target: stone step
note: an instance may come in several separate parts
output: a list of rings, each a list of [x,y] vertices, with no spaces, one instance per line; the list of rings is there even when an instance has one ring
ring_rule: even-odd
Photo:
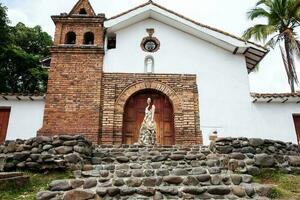
[[[0,185],[8,185],[21,186],[29,182],[29,176],[22,175],[24,174],[23,173],[17,172],[2,172],[4,173],[0,173]]]
[[[62,180],[53,181],[49,186],[48,191],[39,192],[37,195],[37,200],[43,200],[58,196],[65,200],[72,200],[71,197],[84,195],[84,199],[98,199],[95,197],[106,199],[114,198],[115,199],[240,199],[245,198],[260,199],[264,199],[271,194],[272,187],[264,185],[243,183],[238,185],[231,184],[227,185],[213,185],[209,184],[205,185],[185,185],[180,183],[184,179],[181,177],[167,177],[155,178],[151,177],[142,180],[137,178],[121,179],[111,179],[103,183],[94,178],[84,179]],[[162,182],[159,185],[158,182]]]
[[[0,179],[12,178],[13,177],[23,176],[23,173],[21,172],[0,172]]]

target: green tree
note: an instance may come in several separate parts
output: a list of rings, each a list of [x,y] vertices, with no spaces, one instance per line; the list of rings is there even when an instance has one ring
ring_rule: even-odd
[[[41,56],[44,57],[49,55],[49,51],[48,46],[51,46],[52,42],[51,36],[50,36],[45,32],[43,32],[40,26],[36,26],[32,28],[27,27],[22,23],[19,22],[15,27],[11,27],[11,38],[13,43],[17,46],[21,48],[28,53]]]
[[[300,56],[300,51],[299,47],[300,43],[297,39],[297,34],[296,30],[299,26],[300,16],[300,0],[259,0],[256,5],[256,7],[248,12],[249,19],[253,20],[257,18],[263,18],[267,20],[267,24],[257,24],[251,27],[244,32],[243,38],[247,40],[254,38],[255,40],[262,41],[266,42],[266,46],[273,48],[277,45],[280,47],[283,60],[288,79],[289,84],[291,89],[291,92],[295,92],[295,84],[299,84],[298,78],[295,67],[295,61],[294,63],[295,56]]]
[[[8,25],[9,21],[6,13],[7,9],[7,8],[0,3],[0,50],[7,46],[9,43],[10,42],[9,33],[10,30]]]
[[[6,8],[0,4],[0,34],[0,43],[5,44],[0,46],[0,92],[27,93],[32,93],[45,92],[47,83],[48,75],[47,70],[42,68],[40,61],[43,57],[49,56],[48,46],[51,46],[52,42],[51,36],[49,36],[45,31],[44,33],[39,25],[33,28],[26,27],[24,24],[20,23],[13,27],[8,27],[8,19],[6,15]]]

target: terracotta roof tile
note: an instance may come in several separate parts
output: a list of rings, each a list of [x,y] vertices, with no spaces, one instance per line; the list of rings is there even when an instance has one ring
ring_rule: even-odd
[[[295,92],[297,93],[251,93],[251,96],[254,98],[281,98],[296,97],[296,98],[299,97],[300,99],[300,92]]]

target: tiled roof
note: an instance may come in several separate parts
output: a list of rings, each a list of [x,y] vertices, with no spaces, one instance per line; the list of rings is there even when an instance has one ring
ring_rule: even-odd
[[[264,102],[269,103],[273,102],[282,103],[291,102],[299,104],[300,102],[300,92],[295,92],[297,93],[251,93],[251,96],[253,100],[253,103],[260,102]]]
[[[300,92],[296,92],[298,93],[251,93],[251,96],[255,98],[282,98],[295,97],[299,97],[300,99]]]
[[[122,16],[133,11],[146,6],[150,4],[157,6],[157,7],[162,9],[177,16],[195,24],[202,27],[218,32],[225,35],[241,41],[243,42],[252,44],[263,49],[268,50],[268,49],[263,46],[253,42],[249,41],[247,41],[241,38],[229,33],[218,29],[204,24],[198,22],[194,20],[180,14],[174,11],[164,7],[159,4],[155,3],[151,0],[146,3],[140,5],[136,7],[126,11],[114,16],[106,20],[109,20],[114,19]]]
[[[28,93],[0,93],[0,99],[9,100],[15,100],[13,99],[22,100],[32,100],[32,101],[34,100],[43,99],[45,98],[45,94],[43,93],[38,93],[34,94]]]

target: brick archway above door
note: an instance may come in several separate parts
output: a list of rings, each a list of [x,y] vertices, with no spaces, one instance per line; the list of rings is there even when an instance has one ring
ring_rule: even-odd
[[[168,98],[173,108],[174,118],[174,128],[175,144],[197,144],[202,143],[202,136],[200,130],[199,112],[198,91],[196,75],[188,74],[159,74],[137,73],[103,73],[103,87],[102,96],[101,119],[100,142],[102,144],[122,144],[123,126],[124,125],[123,118],[125,106],[128,99],[138,93],[146,90],[160,93]]]
[[[122,113],[124,112],[124,108],[127,101],[132,95],[139,91],[147,89],[151,89],[156,90],[163,93],[164,94],[170,99],[174,109],[174,114],[182,113],[182,111],[181,100],[173,89],[167,85],[159,82],[139,82],[131,85],[124,89],[117,99],[115,105],[115,112],[118,113]]]

